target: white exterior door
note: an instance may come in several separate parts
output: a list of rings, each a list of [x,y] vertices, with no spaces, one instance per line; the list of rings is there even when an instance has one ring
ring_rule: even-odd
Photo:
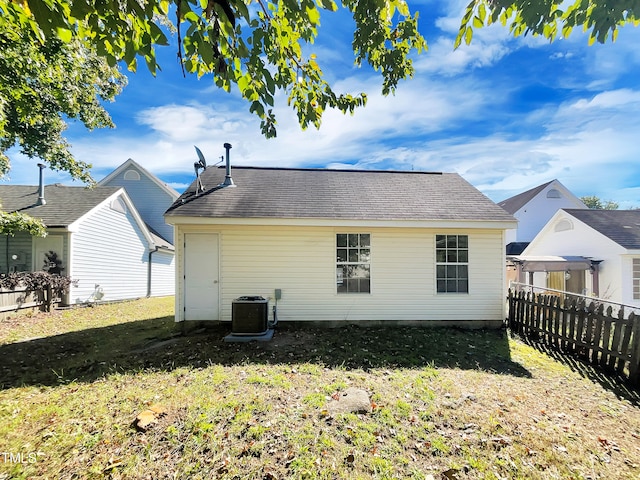
[[[184,253],[184,300],[185,304],[184,315],[185,320],[219,320],[219,246],[218,234],[194,233],[185,234]]]

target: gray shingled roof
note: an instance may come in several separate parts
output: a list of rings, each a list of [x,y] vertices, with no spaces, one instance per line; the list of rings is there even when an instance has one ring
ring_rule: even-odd
[[[351,170],[259,168],[254,167],[234,167],[231,172],[236,188],[218,188],[225,175],[225,168],[209,168],[200,176],[206,192],[195,197],[195,181],[167,212],[165,216],[179,216],[231,218],[312,218],[362,220],[417,220],[516,221],[512,217],[457,174],[441,173]]]
[[[176,249],[173,244],[163,237],[149,225],[145,221],[145,226],[149,232],[150,236],[154,243],[157,247],[173,251]]]
[[[97,187],[90,189],[85,187],[65,186],[59,184],[45,185],[44,194],[46,205],[37,206],[38,192],[38,186],[10,185],[0,185],[0,201],[1,209],[8,212],[21,212],[40,219],[49,227],[64,227],[68,226],[120,189],[116,187]]]
[[[603,210],[581,209],[565,209],[566,212],[607,237],[621,246],[627,249],[640,249],[640,210]]]
[[[497,203],[497,204],[509,213],[514,214],[527,203],[531,200],[545,188],[555,180],[550,181],[514,196]]]

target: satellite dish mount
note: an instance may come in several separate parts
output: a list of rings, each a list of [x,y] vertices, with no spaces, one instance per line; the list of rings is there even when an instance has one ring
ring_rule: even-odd
[[[200,170],[204,171],[207,167],[205,158],[203,154],[200,149],[196,146],[194,146],[199,159],[198,161],[194,163],[194,167],[196,178],[196,195],[204,192],[204,187],[201,180],[200,175]]]

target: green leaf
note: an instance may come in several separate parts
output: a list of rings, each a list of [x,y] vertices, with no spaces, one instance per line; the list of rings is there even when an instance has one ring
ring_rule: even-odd
[[[60,39],[64,42],[67,43],[71,41],[73,33],[71,30],[64,28],[57,28],[57,34]]]
[[[320,12],[314,7],[306,7],[306,13],[310,23],[313,25],[318,25],[320,21]]]
[[[214,62],[214,51],[212,45],[205,38],[198,46],[198,52],[202,58],[203,62],[212,69]]]
[[[250,110],[251,113],[254,113],[259,116],[257,117],[264,118],[265,114],[264,108],[262,104],[258,101],[254,101],[251,105]]]
[[[472,29],[469,27],[467,27],[467,28],[464,35],[465,43],[468,45],[470,45],[471,41],[472,41],[473,33]]]

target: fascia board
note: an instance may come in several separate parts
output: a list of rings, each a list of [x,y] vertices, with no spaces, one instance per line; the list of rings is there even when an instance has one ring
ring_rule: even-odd
[[[199,217],[165,216],[165,221],[169,224],[176,226],[193,225],[248,225],[255,226],[259,225],[268,226],[309,226],[332,227],[356,227],[365,228],[369,227],[418,228],[476,229],[511,229],[517,227],[517,221],[465,220],[418,220],[414,221],[396,220],[360,220],[338,219],[307,218],[295,219],[269,218],[231,218]]]

